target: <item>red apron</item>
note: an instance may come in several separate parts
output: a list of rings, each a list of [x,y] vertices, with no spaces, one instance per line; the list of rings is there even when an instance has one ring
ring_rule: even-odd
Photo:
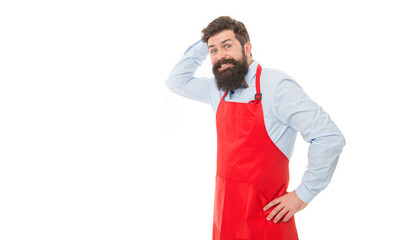
[[[212,240],[240,240],[244,239],[259,240],[298,240],[295,224],[294,217],[285,223],[281,221],[275,223],[266,219],[268,215],[274,208],[263,212],[263,207],[272,200],[285,194],[289,183],[289,160],[270,139],[265,127],[260,89],[260,77],[262,68],[258,64],[256,75],[256,92],[255,99],[247,103],[230,102],[224,101],[227,91],[223,96],[219,104],[216,115],[217,137],[217,168],[215,192],[213,232]]]

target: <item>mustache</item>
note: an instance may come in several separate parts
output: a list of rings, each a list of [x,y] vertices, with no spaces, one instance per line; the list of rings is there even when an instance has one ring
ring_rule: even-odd
[[[222,66],[220,65],[227,64],[234,64],[236,67],[237,61],[231,58],[232,59],[222,59],[217,62],[213,67],[213,70],[216,70]]]

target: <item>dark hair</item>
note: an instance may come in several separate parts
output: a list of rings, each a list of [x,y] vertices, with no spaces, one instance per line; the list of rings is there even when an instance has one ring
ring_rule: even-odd
[[[231,18],[232,17],[226,16],[222,16],[217,18],[210,23],[209,23],[207,27],[202,30],[202,38],[201,38],[203,42],[208,43],[208,39],[213,36],[225,30],[233,30],[237,39],[243,47],[248,41],[250,41],[248,32],[243,23]]]

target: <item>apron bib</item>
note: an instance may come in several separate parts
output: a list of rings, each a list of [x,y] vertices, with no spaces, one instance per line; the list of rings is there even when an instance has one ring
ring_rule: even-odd
[[[267,216],[275,207],[263,212],[263,208],[268,202],[285,194],[289,184],[289,160],[278,148],[269,137],[265,125],[261,100],[260,77],[262,68],[258,64],[256,75],[256,90],[255,99],[247,103],[231,102],[223,101],[228,92],[225,92],[219,104],[216,115],[217,137],[217,165],[213,222],[213,240],[298,240],[294,217],[285,223],[281,222],[275,223],[266,219]]]

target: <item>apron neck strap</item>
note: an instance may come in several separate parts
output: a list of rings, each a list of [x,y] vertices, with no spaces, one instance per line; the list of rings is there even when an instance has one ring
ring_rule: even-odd
[[[262,95],[260,85],[260,79],[262,68],[260,64],[258,64],[256,72],[256,89],[255,100],[260,100],[262,99]]]

